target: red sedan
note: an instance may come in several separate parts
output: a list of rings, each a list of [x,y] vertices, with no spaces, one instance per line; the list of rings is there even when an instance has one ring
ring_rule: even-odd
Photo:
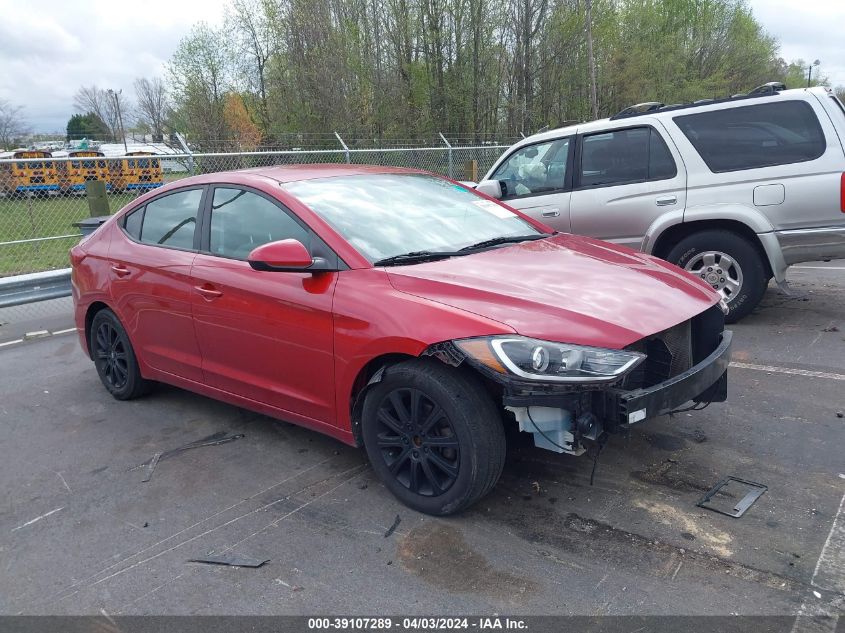
[[[725,400],[731,337],[716,293],[699,279],[659,259],[592,239],[557,233],[502,204],[445,179],[424,172],[391,168],[328,165],[263,168],[190,177],[149,193],[132,202],[71,251],[76,322],[83,349],[91,356],[106,390],[120,400],[142,396],[158,380],[326,433],[352,445],[363,445],[376,472],[395,495],[411,507],[432,514],[451,514],[471,505],[493,488],[503,468],[508,424],[533,434],[537,446],[576,455],[613,433],[686,404]]]

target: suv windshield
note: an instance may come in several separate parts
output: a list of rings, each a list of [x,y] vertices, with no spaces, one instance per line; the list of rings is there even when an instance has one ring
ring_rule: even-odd
[[[408,253],[453,251],[500,237],[526,236],[528,240],[544,234],[517,215],[502,206],[440,178],[419,174],[371,174],[318,179],[286,183],[283,187],[325,220],[368,259],[373,262]]]

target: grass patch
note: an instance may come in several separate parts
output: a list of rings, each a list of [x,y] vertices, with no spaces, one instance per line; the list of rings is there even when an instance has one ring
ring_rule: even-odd
[[[72,224],[89,216],[88,202],[84,196],[51,196],[36,198],[12,198],[0,197],[0,276],[4,276],[69,267],[68,252],[79,238],[68,238],[21,244],[2,244],[2,242],[62,235],[78,234],[78,229]],[[136,194],[109,194],[110,211],[115,212],[135,198]]]

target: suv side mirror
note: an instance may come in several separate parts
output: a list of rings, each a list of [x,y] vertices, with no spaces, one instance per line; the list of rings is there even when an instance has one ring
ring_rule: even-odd
[[[501,199],[503,195],[501,184],[499,180],[483,180],[474,188],[478,191],[497,199]]]
[[[263,271],[286,272],[328,272],[332,270],[324,258],[313,258],[306,248],[300,241],[293,239],[287,239],[268,243],[257,247],[250,252],[247,258],[248,262],[253,269]]]

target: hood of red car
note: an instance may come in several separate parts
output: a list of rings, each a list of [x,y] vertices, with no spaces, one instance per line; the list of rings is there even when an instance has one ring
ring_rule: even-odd
[[[520,334],[541,339],[612,348],[621,348],[649,335],[659,332],[701,313],[720,299],[705,283],[665,262],[632,250],[584,237],[562,234],[545,240],[527,242],[461,257],[388,269],[391,283],[398,290],[464,310],[504,323]]]

